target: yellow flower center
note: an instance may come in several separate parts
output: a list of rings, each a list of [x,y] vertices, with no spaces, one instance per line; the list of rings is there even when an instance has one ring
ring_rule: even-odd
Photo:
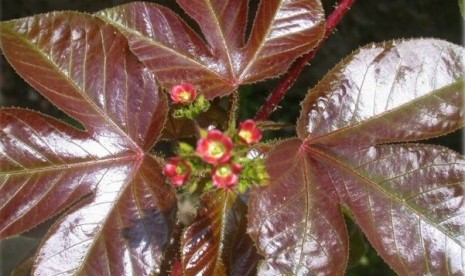
[[[187,173],[188,172],[188,168],[183,164],[178,164],[178,165],[175,170],[176,174],[179,175],[183,175]]]
[[[208,144],[208,151],[209,155],[216,158],[220,158],[224,153],[225,152],[225,148],[223,144],[221,142],[213,141]]]
[[[183,100],[184,101],[190,101],[191,99],[191,94],[185,90],[184,90],[179,94],[179,98]]]
[[[231,175],[232,171],[231,167],[228,165],[223,165],[216,170],[216,174],[222,178],[227,177]]]
[[[238,134],[238,135],[246,141],[249,142],[252,140],[252,133],[250,131],[244,130],[240,130]]]

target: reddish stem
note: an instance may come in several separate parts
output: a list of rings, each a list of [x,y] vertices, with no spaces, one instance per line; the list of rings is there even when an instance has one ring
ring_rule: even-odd
[[[176,259],[174,264],[173,265],[170,276],[182,276],[182,270],[183,270],[181,262],[179,259]]]
[[[306,65],[314,58],[315,54],[319,49],[323,43],[329,36],[333,30],[339,23],[356,0],[341,0],[339,4],[329,16],[326,21],[324,36],[313,50],[296,60],[281,82],[268,97],[265,103],[257,113],[254,119],[257,121],[263,121],[267,119],[276,108],[279,103],[284,97],[286,93],[296,80]]]

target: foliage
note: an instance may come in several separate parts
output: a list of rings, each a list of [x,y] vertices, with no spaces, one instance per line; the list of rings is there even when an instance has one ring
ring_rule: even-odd
[[[182,184],[191,173],[190,165],[173,157],[167,162],[152,150],[160,139],[169,137],[172,145],[193,143],[202,137],[199,125],[214,126],[226,132],[235,128],[238,86],[286,74],[294,60],[318,47],[337,15],[325,21],[321,3],[317,0],[262,1],[253,23],[247,31],[248,0],[177,0],[184,12],[198,23],[202,34],[197,34],[179,15],[159,5],[137,2],[104,10],[92,15],[74,12],[55,12],[0,23],[0,45],[3,54],[23,78],[56,106],[81,123],[83,131],[53,118],[28,109],[0,108],[0,238],[7,238],[20,234],[51,218],[58,219],[48,231],[35,257],[33,274],[137,275],[166,274],[172,269],[190,275],[317,274],[342,275],[347,268],[349,247],[347,220],[354,220],[383,259],[399,274],[424,274],[455,275],[465,273],[465,158],[447,148],[411,143],[451,132],[464,126],[464,83],[465,51],[462,47],[436,39],[396,40],[362,47],[339,63],[306,95],[296,127],[297,137],[254,145],[254,154],[266,159],[268,184],[243,193],[223,184],[207,191],[176,190],[170,184],[177,175],[176,168],[182,166]],[[187,120],[173,117],[177,102],[169,103],[165,92],[184,83],[193,83],[203,99],[208,99],[210,109],[195,119],[200,111],[190,112]],[[176,215],[185,199],[194,203],[196,217],[183,228]],[[259,140],[253,120],[238,127],[247,130],[254,143]],[[274,123],[260,124],[264,130]]]

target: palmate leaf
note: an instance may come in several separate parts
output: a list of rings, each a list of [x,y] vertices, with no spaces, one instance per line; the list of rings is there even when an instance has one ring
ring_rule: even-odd
[[[465,221],[463,217],[465,210],[465,162],[465,158],[449,150],[432,146],[406,145],[375,145],[381,143],[407,141],[430,138],[463,127],[465,122],[464,100],[465,50],[461,47],[443,41],[419,39],[421,40],[395,41],[363,48],[335,67],[312,91],[304,102],[299,132],[302,138],[306,138],[308,146],[318,151],[328,168],[323,170],[330,176],[342,200],[350,209],[371,243],[398,274],[414,274],[455,275],[465,273]],[[325,127],[319,127],[324,117],[326,121]],[[301,130],[304,125],[308,132]]]
[[[238,195],[230,191],[224,190],[217,190],[204,195],[202,200],[203,204],[200,208],[200,212],[189,227],[188,226],[183,236],[182,247],[182,262],[183,270],[186,275],[256,275],[256,268],[259,258],[254,245],[249,236],[245,233],[246,219],[246,205]]]
[[[163,251],[168,240],[173,218],[174,192],[165,182],[159,162],[147,154],[159,136],[167,114],[166,98],[159,91],[152,73],[145,69],[129,49],[125,38],[113,27],[92,16],[78,13],[61,12],[4,22],[0,26],[1,50],[20,75],[53,103],[82,124],[86,131],[79,131],[53,118],[30,111],[18,109],[0,109],[0,162],[1,166],[0,183],[0,233],[2,238],[18,234],[61,212],[75,202],[80,201],[63,215],[47,234],[38,252],[34,270],[37,275],[73,274],[99,275],[122,274],[147,275],[159,269]]]
[[[180,5],[198,24],[208,45],[181,19],[173,12],[159,5],[137,2],[105,10],[98,13],[104,20],[114,25],[126,35],[132,50],[157,76],[164,87],[169,89],[174,85],[186,81],[196,84],[207,98],[226,95],[233,91],[241,84],[250,83],[279,75],[285,72],[294,59],[314,48],[322,37],[324,30],[324,14],[319,0],[293,0],[287,1],[267,0],[260,4],[250,37],[245,37],[248,0],[177,0]]]
[[[334,203],[347,205],[357,222],[372,244],[390,266],[400,274],[430,275],[460,275],[465,273],[465,158],[448,149],[425,145],[387,143],[426,139],[450,132],[464,126],[464,87],[465,49],[447,42],[431,39],[386,42],[362,48],[344,60],[326,75],[320,83],[310,91],[302,106],[302,112],[298,122],[299,138],[282,142],[271,153],[266,162],[272,179],[270,186],[253,194],[249,211],[251,235],[265,258],[260,271],[276,273],[319,273],[322,266],[328,274],[343,274],[344,267],[331,271],[327,267],[330,259],[345,260],[346,256],[335,250],[320,251],[324,258],[305,263],[305,258],[294,258],[312,238],[324,242],[323,248],[332,248],[324,243],[341,243],[340,239],[301,234],[303,225],[315,232],[329,229],[345,238],[344,230],[335,231],[342,218],[328,220],[330,211],[336,214]],[[287,228],[282,229],[279,221],[285,220]],[[318,251],[317,245],[307,247]],[[333,226],[324,226],[327,221]]]

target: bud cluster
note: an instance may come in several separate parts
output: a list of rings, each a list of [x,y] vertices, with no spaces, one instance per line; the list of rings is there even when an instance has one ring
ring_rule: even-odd
[[[243,193],[250,185],[261,185],[267,182],[268,176],[265,167],[264,159],[259,157],[253,158],[247,157],[253,146],[262,139],[262,133],[253,120],[247,120],[240,123],[238,129],[230,128],[224,133],[215,129],[208,130],[200,129],[200,138],[197,142],[195,147],[183,142],[179,143],[178,156],[169,159],[164,168],[164,173],[169,179],[172,185],[178,188],[193,187],[193,190],[204,182],[206,189],[217,188],[230,189],[234,188]],[[171,92],[171,98],[175,103],[185,105],[176,111],[183,110],[183,117],[192,118],[190,115],[194,115],[200,110],[195,110],[197,92],[191,84],[184,83],[173,88]]]
[[[174,104],[178,105],[178,108],[174,110],[173,116],[176,118],[184,118],[193,119],[202,113],[209,109],[210,105],[207,99],[202,95],[197,96],[197,90],[192,84],[188,83],[182,83],[182,84],[174,86],[171,90],[170,96]]]

